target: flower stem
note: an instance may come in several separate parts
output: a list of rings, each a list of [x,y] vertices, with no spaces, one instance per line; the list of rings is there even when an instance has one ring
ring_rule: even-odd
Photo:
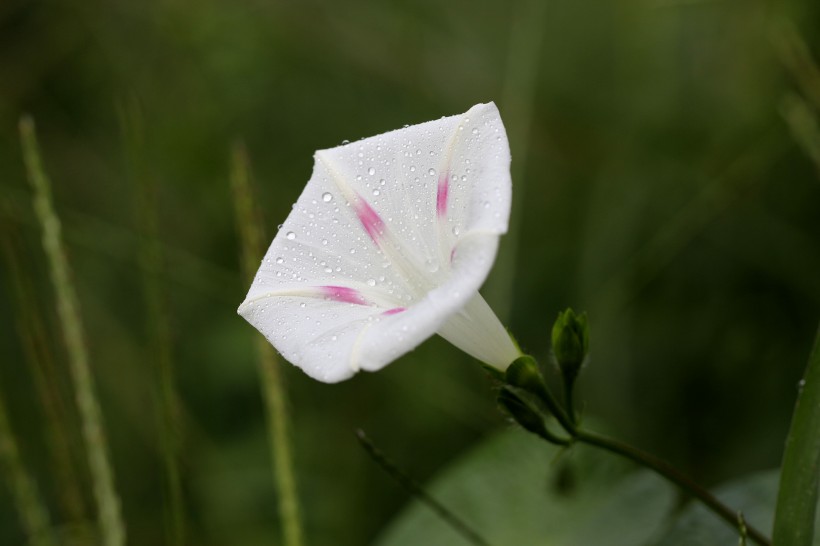
[[[506,388],[515,395],[517,389],[526,391],[539,399],[541,411],[553,415],[570,437],[568,441],[564,439],[555,442],[555,438],[543,425],[543,416],[534,416],[523,400],[513,400],[500,396],[499,401],[518,422],[525,429],[552,443],[559,445],[576,442],[583,443],[600,448],[627,458],[656,472],[698,499],[717,515],[738,530],[740,537],[749,537],[761,546],[771,546],[771,540],[754,528],[745,524],[741,513],[733,510],[724,504],[708,491],[664,461],[650,454],[616,440],[584,430],[577,426],[573,405],[572,393],[576,377],[575,373],[563,373],[566,408],[561,408],[553,396],[544,380],[534,359],[528,355],[523,355],[509,366],[505,374]]]
[[[771,546],[771,541],[759,531],[739,518],[739,513],[730,508],[705,489],[664,461],[650,454],[616,440],[587,431],[576,430],[574,437],[576,441],[600,448],[627,458],[656,472],[699,500],[717,515],[733,527],[737,528],[739,533],[743,533],[745,526],[745,534],[760,546]]]
[[[43,169],[36,139],[34,121],[29,117],[23,117],[20,121],[19,128],[26,170],[34,193],[34,208],[42,230],[42,243],[49,263],[51,278],[55,293],[57,310],[68,354],[75,395],[82,423],[82,431],[97,505],[102,545],[107,546],[122,546],[126,539],[119,498],[115,488],[113,471],[109,457],[109,450],[104,429],[101,408],[96,396],[93,376],[91,371],[77,294],[71,278],[67,256],[63,244],[61,223],[54,210],[49,181]]]
[[[576,413],[574,406],[574,399],[573,395],[574,387],[574,378],[565,377],[563,382],[564,386],[564,400],[568,419],[573,425],[577,425]]]

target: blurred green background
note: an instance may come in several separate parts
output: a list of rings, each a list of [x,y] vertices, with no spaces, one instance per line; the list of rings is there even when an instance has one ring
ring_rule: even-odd
[[[585,412],[625,439],[657,453],[708,485],[778,465],[796,391],[820,313],[820,75],[809,56],[820,57],[820,5],[814,0],[774,3],[732,0],[444,2],[436,1],[349,2],[4,0],[0,5],[0,213],[4,251],[0,275],[0,389],[25,462],[45,495],[53,520],[68,528],[95,515],[53,296],[21,157],[17,124],[23,112],[34,116],[73,270],[131,544],[163,544],[163,476],[156,413],[156,376],[140,254],[140,178],[155,183],[163,263],[159,278],[166,297],[181,415],[176,433],[180,443],[188,544],[277,544],[279,525],[253,340],[257,333],[234,313],[245,293],[229,181],[231,145],[244,140],[253,168],[256,195],[270,238],[309,178],[313,150],[466,110],[476,102],[496,101],[507,127],[513,152],[514,219],[484,294],[528,351],[547,361],[549,329],[558,309],[568,305],[590,312],[593,354],[579,384]],[[364,545],[375,539],[408,498],[358,446],[352,431],[361,427],[408,472],[423,481],[504,423],[483,371],[466,356],[436,337],[379,373],[361,375],[340,385],[319,384],[283,362],[293,426],[293,446],[308,543]],[[25,538],[6,487],[0,495],[0,544],[23,544]],[[62,457],[48,434],[47,385],[65,419],[68,454]],[[51,366],[44,372],[25,357],[26,312],[45,328],[37,346]],[[29,286],[21,292],[12,273],[12,260]],[[74,477],[82,494],[72,499],[64,485]]]

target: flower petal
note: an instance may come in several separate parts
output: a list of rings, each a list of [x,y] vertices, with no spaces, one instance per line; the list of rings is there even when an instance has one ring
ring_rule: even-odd
[[[474,233],[470,237],[462,238],[455,250],[451,273],[442,285],[432,290],[420,301],[396,316],[382,317],[371,323],[363,333],[355,355],[357,367],[371,371],[380,369],[395,359],[411,350],[433,334],[437,333],[472,356],[490,365],[503,369],[519,356],[520,352],[504,328],[478,293],[478,289],[485,280],[496,254],[499,238],[493,234]]]
[[[316,153],[313,173],[297,203],[272,242],[240,311],[287,359],[315,378],[327,382],[341,381],[361,369],[376,370],[420,344],[476,296],[494,260],[499,235],[506,231],[510,205],[509,148],[497,109],[493,103],[475,106],[464,114],[409,127]]]

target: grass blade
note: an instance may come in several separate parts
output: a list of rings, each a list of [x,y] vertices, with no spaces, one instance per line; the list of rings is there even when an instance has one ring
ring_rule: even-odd
[[[29,541],[32,546],[52,546],[56,545],[51,527],[47,508],[41,497],[35,481],[25,467],[21,458],[17,442],[8,420],[3,399],[0,396],[0,461],[4,475],[4,480],[10,487],[20,519]]]
[[[267,412],[269,441],[271,445],[274,472],[278,488],[280,514],[283,524],[283,538],[285,546],[301,546],[304,540],[291,449],[289,429],[290,425],[279,361],[273,348],[262,335],[256,335],[256,343],[264,398]],[[244,146],[237,144],[233,148],[231,174],[231,183],[236,215],[237,229],[242,249],[242,269],[248,284],[252,281],[264,252],[262,224],[253,205],[249,160]]]
[[[805,374],[802,380],[786,444],[781,472],[779,491],[774,524],[773,543],[779,546],[811,546],[813,542],[815,517],[820,479],[820,329],[818,329]]]
[[[59,504],[62,512],[60,519],[82,526],[87,522],[85,501],[76,464],[78,453],[74,444],[73,432],[78,429],[73,408],[66,399],[61,386],[65,381],[56,364],[52,350],[50,336],[42,319],[30,273],[25,267],[19,234],[11,222],[0,220],[0,241],[10,279],[9,288],[16,300],[15,313],[18,333],[24,354],[24,358],[33,380],[39,403],[44,415],[46,426],[46,438],[55,478]],[[5,209],[10,209],[14,205],[10,201],[3,203]]]
[[[139,261],[142,277],[148,333],[152,355],[151,361],[155,363],[156,402],[160,452],[165,472],[166,501],[164,506],[167,545],[182,546],[185,542],[185,524],[182,479],[179,464],[180,451],[179,436],[180,423],[177,390],[175,386],[171,330],[167,305],[161,275],[165,264],[165,260],[159,236],[159,219],[157,199],[157,187],[155,179],[142,168],[143,140],[140,114],[134,101],[120,110],[123,138],[127,154],[128,169],[136,197],[134,201],[139,235]]]
[[[61,225],[53,206],[49,181],[43,169],[36,139],[34,121],[29,117],[23,117],[19,125],[20,135],[27,174],[34,193],[34,206],[37,217],[42,227],[42,242],[49,265],[51,278],[55,292],[57,311],[67,350],[77,405],[79,410],[85,447],[97,505],[102,544],[106,546],[122,546],[125,542],[125,533],[118,496],[116,492],[104,431],[101,409],[95,393],[94,381],[90,368],[83,324],[80,315],[78,298],[72,282],[67,258],[61,236]]]

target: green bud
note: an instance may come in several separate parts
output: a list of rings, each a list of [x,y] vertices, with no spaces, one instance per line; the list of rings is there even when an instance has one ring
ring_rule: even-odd
[[[513,362],[506,370],[505,375],[507,383],[533,393],[540,394],[544,384],[538,365],[534,358],[528,355],[522,355]]]
[[[586,313],[576,315],[570,307],[566,311],[559,313],[552,330],[552,345],[554,354],[563,374],[574,379],[588,352],[589,340],[589,327]]]
[[[508,388],[503,388],[499,393],[497,401],[500,406],[523,428],[528,431],[550,441],[554,441],[553,436],[548,432],[542,416],[514,392]]]

